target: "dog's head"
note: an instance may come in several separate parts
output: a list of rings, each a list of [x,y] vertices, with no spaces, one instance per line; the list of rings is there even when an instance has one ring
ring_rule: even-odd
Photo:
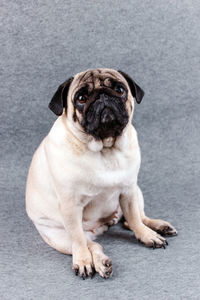
[[[77,74],[61,84],[49,104],[49,108],[57,115],[61,116],[64,112],[77,127],[76,123],[87,134],[91,135],[97,140],[102,140],[109,137],[116,137],[120,135],[128,123],[132,118],[134,106],[133,97],[139,103],[141,102],[144,95],[143,90],[124,72],[111,69],[101,68],[103,69],[90,69]]]

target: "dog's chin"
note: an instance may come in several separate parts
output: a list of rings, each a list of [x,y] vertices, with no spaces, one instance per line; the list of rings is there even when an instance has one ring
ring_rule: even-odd
[[[100,124],[100,126],[95,130],[91,131],[90,129],[86,128],[86,132],[91,135],[96,139],[98,140],[102,140],[111,137],[116,138],[121,135],[123,130],[125,126],[121,126],[121,123],[120,125],[117,121],[109,124]]]
[[[96,117],[96,120],[98,124],[99,125],[94,127],[93,124],[91,124],[87,122],[84,123],[84,131],[88,134],[92,136],[97,140],[103,140],[110,137],[115,138],[119,137],[122,133],[124,129],[128,123],[129,118],[128,117],[128,113],[127,116],[122,120],[115,119],[109,122],[102,123],[99,119],[99,122]]]

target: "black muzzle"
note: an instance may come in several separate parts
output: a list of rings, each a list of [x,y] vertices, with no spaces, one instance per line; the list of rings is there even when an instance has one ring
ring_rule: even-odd
[[[95,97],[94,101],[90,103],[90,104],[87,108],[84,113],[84,117],[81,125],[82,125],[85,131],[90,134],[97,139],[103,139],[109,137],[116,137],[120,135],[127,124],[129,118],[128,114],[126,110],[126,102],[119,97],[113,96],[105,93],[101,93]]]

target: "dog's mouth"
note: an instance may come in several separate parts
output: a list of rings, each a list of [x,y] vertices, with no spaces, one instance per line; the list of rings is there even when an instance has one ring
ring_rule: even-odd
[[[102,139],[110,137],[116,137],[120,135],[127,124],[129,117],[125,107],[125,103],[122,102],[121,98],[115,97],[110,97],[102,93],[99,98],[90,105],[85,112],[85,117],[83,118],[82,125],[86,133],[91,135],[97,139]]]

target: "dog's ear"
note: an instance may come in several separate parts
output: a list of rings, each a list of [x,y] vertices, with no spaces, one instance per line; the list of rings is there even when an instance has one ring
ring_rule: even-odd
[[[73,77],[71,77],[59,86],[57,90],[49,104],[48,107],[58,116],[62,115],[63,112],[63,108],[67,109],[67,96],[70,85],[73,79]]]
[[[132,94],[135,98],[138,104],[141,103],[143,97],[145,93],[144,92],[134,81],[130,76],[122,71],[118,70],[119,73],[125,78],[128,83],[129,86]]]

